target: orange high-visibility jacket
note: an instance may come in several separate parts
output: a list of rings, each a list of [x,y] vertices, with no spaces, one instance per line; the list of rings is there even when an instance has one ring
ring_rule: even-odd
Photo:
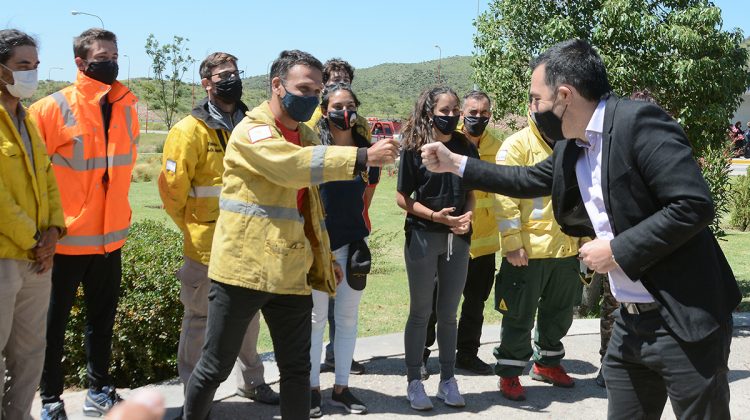
[[[30,110],[35,117],[41,134],[45,141],[59,187],[67,231],[67,235],[58,242],[56,252],[60,254],[73,255],[106,254],[123,247],[130,226],[131,212],[128,197],[132,171],[137,157],[136,145],[139,137],[139,126],[136,109],[137,98],[123,85],[116,81],[110,86],[90,78],[79,72],[75,83],[33,104]],[[108,135],[105,137],[101,101],[105,96],[112,106]]]

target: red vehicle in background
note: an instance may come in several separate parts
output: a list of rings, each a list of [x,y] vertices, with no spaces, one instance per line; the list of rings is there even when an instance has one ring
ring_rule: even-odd
[[[377,141],[383,138],[393,138],[398,141],[400,138],[401,122],[397,120],[383,119],[379,119],[376,117],[368,117],[367,119],[369,124],[373,142]]]

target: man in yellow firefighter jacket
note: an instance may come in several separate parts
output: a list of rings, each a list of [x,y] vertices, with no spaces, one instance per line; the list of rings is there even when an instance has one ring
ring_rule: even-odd
[[[570,388],[575,384],[559,363],[566,353],[560,339],[565,336],[572,323],[574,306],[580,298],[582,284],[579,275],[579,262],[577,258],[579,239],[563,234],[554,218],[550,196],[531,199],[518,199],[497,195],[496,201],[498,225],[501,235],[503,257],[495,288],[496,294],[495,301],[496,309],[502,313],[501,342],[493,351],[496,358],[495,373],[500,376],[499,385],[502,395],[511,400],[525,400],[525,391],[519,380],[519,376],[533,355],[534,365],[530,374],[531,378]],[[551,143],[543,138],[530,116],[529,125],[504,141],[495,159],[499,165],[532,166],[546,159],[552,154]],[[536,314],[537,326],[532,350],[531,336]]]
[[[478,357],[483,321],[484,304],[491,292],[495,276],[495,254],[500,248],[495,213],[495,194],[476,190],[474,194],[476,202],[472,222],[472,234],[470,250],[470,257],[463,294],[464,299],[458,324],[457,339],[456,367],[464,369],[480,374],[492,374],[492,368]],[[493,162],[502,142],[493,133],[486,129],[491,115],[491,100],[485,92],[473,91],[464,96],[461,114],[463,118],[462,131],[471,142],[476,145],[481,159]]]
[[[249,110],[242,101],[242,81],[235,56],[222,52],[216,52],[206,56],[199,68],[202,87],[207,91],[207,97],[198,103],[189,115],[177,123],[170,131],[165,142],[162,158],[162,169],[158,181],[160,195],[166,211],[183,233],[184,245],[184,263],[177,275],[181,282],[180,299],[185,306],[178,350],[178,372],[183,384],[187,383],[203,348],[208,310],[208,295],[210,287],[208,268],[215,225],[219,212],[219,197],[221,191],[224,155],[231,132]],[[279,397],[264,380],[264,368],[256,349],[259,327],[259,313],[249,323],[238,359],[238,394],[267,404],[279,404]]]
[[[308,418],[310,409],[309,354],[311,331],[312,287],[333,293],[342,272],[334,267],[317,185],[327,181],[349,179],[368,166],[378,166],[395,161],[398,145],[393,141],[382,141],[369,148],[361,148],[320,145],[317,136],[301,122],[309,120],[318,103],[322,87],[322,63],[308,53],[294,50],[282,52],[271,67],[271,99],[252,110],[233,131],[228,143],[224,163],[223,185],[219,202],[220,212],[214,236],[208,274],[212,282],[209,298],[206,340],[201,357],[187,384],[183,415],[185,419],[207,419],[216,389],[229,375],[240,350],[247,326],[258,310],[262,311],[273,340],[276,361],[280,372],[281,416],[285,418]]]

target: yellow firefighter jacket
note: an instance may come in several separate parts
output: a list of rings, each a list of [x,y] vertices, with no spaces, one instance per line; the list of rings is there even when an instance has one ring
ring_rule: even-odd
[[[34,261],[32,250],[37,242],[36,233],[55,227],[60,229],[61,234],[65,232],[65,226],[60,197],[54,173],[43,142],[31,117],[28,112],[21,123],[25,124],[32,146],[34,159],[33,164],[28,157],[29,153],[11,117],[2,105],[0,108],[0,221],[0,258],[30,261]]]
[[[219,204],[220,212],[214,237],[209,267],[209,278],[219,282],[271,293],[303,295],[311,293],[311,287],[334,295],[335,284],[329,238],[325,229],[323,208],[316,186],[327,181],[352,179],[355,169],[357,148],[319,145],[318,137],[304,123],[298,126],[302,148],[285,140],[276,124],[268,102],[265,102],[248,113],[246,118],[235,128],[229,140],[224,162],[225,171]],[[298,189],[309,188],[300,211],[297,204]]]
[[[219,213],[219,200],[222,184],[223,162],[227,140],[231,133],[219,122],[212,118],[208,110],[208,98],[197,104],[190,115],[181,120],[170,130],[164,145],[162,160],[162,168],[158,181],[159,192],[166,211],[183,233],[184,255],[205,265],[209,264],[214,229]],[[242,112],[247,112],[247,107],[239,101],[238,106]]]
[[[531,259],[572,257],[578,253],[579,239],[567,236],[561,232],[560,227],[554,218],[550,196],[531,199],[519,199],[498,195],[496,197],[496,211],[498,227],[501,235],[501,245],[504,257],[508,252],[524,248]],[[532,166],[544,160],[552,154],[552,150],[542,138],[533,121],[529,117],[529,126],[507,138],[502,144],[496,156],[496,162],[501,165]]]
[[[472,227],[473,230],[471,240],[470,254],[471,258],[475,258],[494,253],[500,250],[500,245],[495,213],[495,194],[477,190],[473,190],[476,202],[473,214]],[[485,130],[479,140],[478,149],[480,159],[490,162],[494,162],[496,154],[502,142],[489,131],[491,130]],[[457,128],[458,132],[462,130],[462,125]]]

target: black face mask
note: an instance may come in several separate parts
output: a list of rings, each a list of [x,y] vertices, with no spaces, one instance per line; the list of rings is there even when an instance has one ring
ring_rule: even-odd
[[[239,77],[234,77],[236,78],[221,80],[215,83],[214,95],[223,101],[229,103],[240,102],[243,90],[242,81]]]
[[[542,135],[553,141],[560,141],[565,140],[562,130],[562,119],[567,109],[567,104],[561,116],[559,117],[553,113],[554,105],[553,108],[547,111],[541,112],[532,112],[531,117]]]
[[[459,120],[459,115],[452,116],[434,115],[432,119],[435,127],[442,133],[446,135],[451,134],[457,127]]]
[[[107,61],[94,61],[90,62],[84,71],[85,75],[104,84],[111,85],[116,80],[119,70],[117,62],[111,60]]]
[[[356,111],[342,110],[332,110],[334,111],[329,111],[327,116],[330,123],[340,130],[348,130],[352,128],[356,120],[357,116]]]
[[[489,122],[489,117],[484,117],[464,116],[464,126],[469,135],[476,137],[481,136],[484,132]]]

